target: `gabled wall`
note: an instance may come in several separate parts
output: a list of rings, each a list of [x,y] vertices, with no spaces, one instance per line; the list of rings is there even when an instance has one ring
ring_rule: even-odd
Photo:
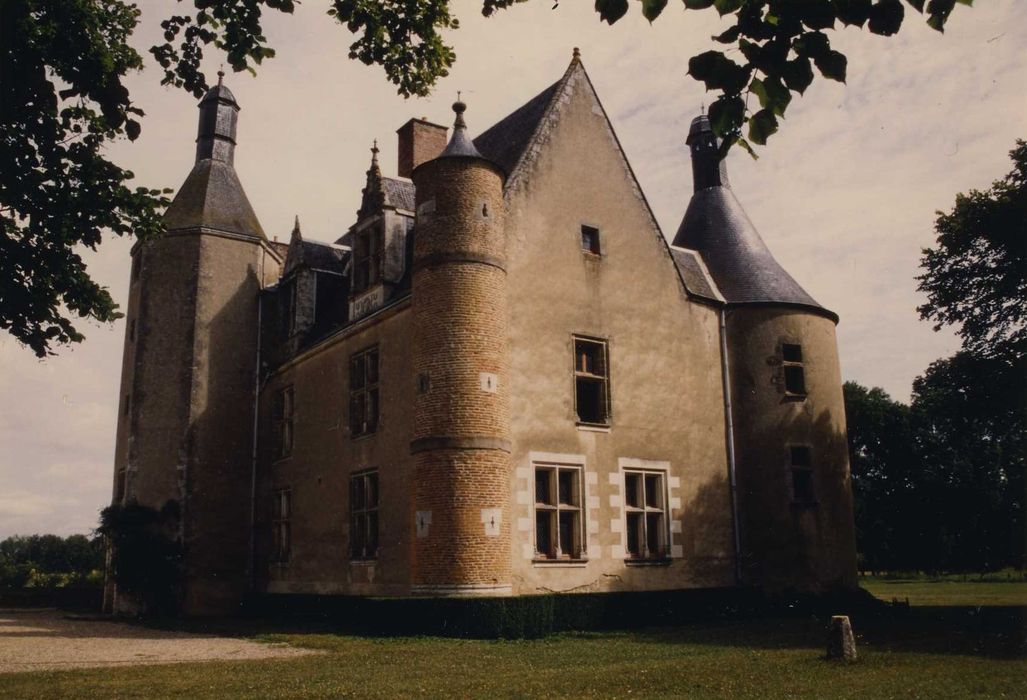
[[[732,585],[734,564],[717,312],[687,299],[669,253],[623,157],[604,114],[580,66],[568,77],[570,96],[559,100],[537,149],[532,149],[508,192],[507,233],[511,363],[512,504],[514,593],[671,588]],[[533,458],[584,463],[587,564],[533,563]],[[661,566],[625,564],[621,467],[645,465],[668,470],[672,561]],[[576,426],[571,336],[575,333],[608,340],[612,421],[609,431]],[[600,259],[582,252],[579,232],[583,223],[600,229],[602,253]]]

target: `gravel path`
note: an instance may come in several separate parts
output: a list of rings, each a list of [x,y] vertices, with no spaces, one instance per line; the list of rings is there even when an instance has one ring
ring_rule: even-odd
[[[0,673],[41,670],[173,663],[221,660],[244,660],[298,656],[313,652],[284,645],[274,645],[233,638],[152,629],[128,623],[103,620],[69,619],[62,612],[50,609],[18,609],[0,608]]]

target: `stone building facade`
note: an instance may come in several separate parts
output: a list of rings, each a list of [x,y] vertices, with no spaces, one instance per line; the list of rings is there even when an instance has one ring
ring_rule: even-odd
[[[835,315],[813,300],[776,262],[733,195],[707,117],[695,118],[689,135],[695,191],[672,245],[663,237],[576,50],[570,66],[557,82],[472,140],[459,101],[453,131],[419,118],[400,127],[398,178],[383,176],[375,146],[355,223],[331,245],[304,240],[298,220],[288,244],[269,241],[247,200],[233,166],[238,103],[222,83],[202,99],[196,165],[166,214],[167,236],[134,248],[113,493],[114,503],[175,504],[185,565],[183,608],[193,614],[229,612],[247,593],[402,596],[505,595],[754,586],[772,590],[822,591],[855,586],[855,547]],[[108,606],[128,610],[133,602],[111,589]]]

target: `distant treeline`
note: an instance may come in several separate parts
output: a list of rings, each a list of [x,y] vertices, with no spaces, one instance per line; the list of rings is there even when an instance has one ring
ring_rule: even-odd
[[[984,358],[963,352],[934,363],[915,381],[910,405],[895,401],[879,388],[870,389],[850,381],[844,386],[860,568],[871,571],[918,570],[932,573],[993,571],[1006,567],[1025,568],[1025,472],[1027,468],[1027,411],[1025,404],[1023,359]]]
[[[105,556],[105,549],[102,537],[88,537],[84,535],[72,535],[64,538],[54,535],[15,535],[0,541],[0,589],[45,588],[58,588],[70,586],[99,584],[102,580]]]

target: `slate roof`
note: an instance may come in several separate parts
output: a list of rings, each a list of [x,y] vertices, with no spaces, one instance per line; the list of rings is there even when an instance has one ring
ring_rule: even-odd
[[[164,224],[169,231],[203,227],[233,233],[251,236],[266,240],[266,236],[247,198],[234,168],[223,161],[204,159],[197,162],[164,215]]]
[[[474,141],[474,145],[485,158],[496,163],[508,174],[512,173],[552,100],[564,80],[560,79],[519,108],[478,136]]]
[[[673,242],[675,247],[692,249],[699,253],[724,299],[730,304],[780,304],[810,307],[836,320],[837,316],[816,302],[781,266],[773,256],[730,188],[723,186],[715,186],[695,191]]]
[[[725,301],[708,275],[701,260],[695,251],[675,247],[671,247],[670,252],[675,265],[687,290],[690,294],[720,303]]]
[[[343,274],[344,270],[345,257],[348,251],[331,245],[314,241],[300,240],[289,246],[289,251],[283,271],[283,278],[299,266]]]
[[[386,198],[385,203],[400,209],[411,211],[415,211],[415,189],[414,184],[410,181],[391,178],[387,177],[382,177],[382,184],[384,192]]]

